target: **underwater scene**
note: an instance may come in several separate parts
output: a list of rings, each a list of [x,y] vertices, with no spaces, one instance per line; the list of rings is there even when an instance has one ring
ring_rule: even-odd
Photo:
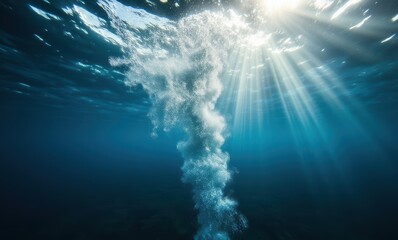
[[[398,234],[398,0],[68,0],[0,0],[0,239],[5,240],[241,240],[396,240]]]

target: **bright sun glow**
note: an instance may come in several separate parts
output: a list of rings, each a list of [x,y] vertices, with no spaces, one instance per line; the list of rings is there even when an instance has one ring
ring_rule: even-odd
[[[301,0],[262,0],[266,11],[272,14],[273,13],[275,13],[287,10],[291,10],[299,6]]]

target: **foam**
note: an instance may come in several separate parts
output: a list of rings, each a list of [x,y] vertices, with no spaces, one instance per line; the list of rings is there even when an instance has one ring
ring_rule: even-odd
[[[115,1],[100,1],[100,5],[105,9],[117,34],[128,44],[124,51],[129,53],[126,58],[110,60],[112,65],[127,65],[131,67],[127,75],[126,84],[130,86],[141,85],[148,94],[153,104],[149,116],[154,126],[154,134],[162,128],[165,132],[177,126],[182,128],[186,135],[184,139],[178,143],[177,147],[184,159],[184,163],[182,167],[183,181],[192,185],[195,207],[198,211],[198,220],[200,228],[194,239],[201,240],[222,240],[229,239],[230,234],[240,230],[246,226],[246,219],[236,211],[237,202],[224,195],[224,189],[231,178],[231,174],[228,168],[229,155],[221,149],[225,139],[226,122],[215,107],[223,89],[222,83],[219,77],[223,68],[223,62],[227,52],[233,45],[233,40],[237,38],[236,31],[236,26],[244,26],[231,14],[214,13],[207,11],[186,17],[176,22],[167,19],[154,16],[142,10],[124,6]],[[137,23],[136,16],[140,18]]]

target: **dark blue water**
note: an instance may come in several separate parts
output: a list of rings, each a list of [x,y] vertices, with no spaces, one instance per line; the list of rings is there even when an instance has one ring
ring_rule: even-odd
[[[105,11],[93,1],[0,1],[0,239],[146,239],[151,240],[192,239],[198,228],[197,217],[190,185],[181,182],[183,160],[175,145],[184,135],[178,128],[168,133],[159,132],[158,138],[151,137],[152,126],[147,116],[152,103],[141,87],[131,88],[124,84],[127,67],[110,66],[109,57],[123,57],[123,50],[85,25],[79,16],[67,14],[62,8],[76,5],[108,21]],[[235,100],[223,93],[217,107],[226,120],[229,136],[222,148],[230,154],[229,168],[233,178],[224,193],[239,202],[238,209],[248,220],[248,229],[231,236],[232,239],[334,240],[338,239],[385,240],[398,239],[398,146],[396,137],[398,133],[398,38],[392,34],[398,33],[398,21],[391,20],[398,12],[396,1],[365,1],[355,9],[360,15],[369,8],[371,24],[362,26],[363,32],[353,33],[344,28],[345,24],[315,23],[324,33],[314,34],[309,52],[317,55],[320,64],[332,72],[341,85],[337,87],[332,83],[325,84],[342,104],[334,105],[322,98],[324,92],[297,69],[303,82],[298,86],[308,90],[308,97],[289,98],[290,92],[278,92],[276,82],[271,82],[264,88],[261,103],[251,102],[242,103],[240,112],[236,111]],[[177,8],[174,1],[163,4],[153,1],[122,1],[126,5],[144,9],[153,14],[171,19],[178,19],[207,8],[216,9],[217,3],[193,1],[189,3],[180,0]],[[313,102],[315,117],[306,117],[311,112],[294,104],[298,100]],[[31,6],[59,17],[47,19],[33,10]],[[265,67],[260,74],[265,79],[272,79],[270,68]],[[225,8],[239,6],[238,0],[223,4]],[[297,19],[307,22],[308,16],[298,13]],[[287,99],[288,108],[284,107],[282,99]]]

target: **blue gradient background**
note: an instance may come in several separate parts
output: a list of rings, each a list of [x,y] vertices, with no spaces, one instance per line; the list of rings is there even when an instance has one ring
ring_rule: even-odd
[[[0,99],[0,239],[191,239],[197,228],[190,187],[180,182],[182,159],[176,148],[176,143],[180,136],[178,131],[162,134],[156,139],[150,137],[152,127],[146,115],[150,106],[146,95],[139,89],[132,91],[123,84],[123,76],[109,66],[108,57],[121,55],[117,48],[103,41],[93,33],[75,38],[73,45],[64,36],[55,34],[46,36],[49,41],[57,44],[64,58],[60,58],[53,48],[45,46],[32,35],[44,30],[60,27],[44,21],[30,10],[27,3],[46,9],[50,7],[41,1],[1,1],[1,35]],[[373,62],[354,58],[348,66],[336,69],[337,74],[348,81],[362,72],[367,72],[366,80],[357,88],[350,89],[368,117],[361,117],[361,125],[365,126],[366,138],[351,123],[326,106],[322,110],[325,116],[321,119],[327,138],[327,146],[333,153],[328,152],[314,129],[306,130],[305,134],[294,135],[289,124],[277,106],[271,110],[265,123],[253,123],[253,127],[231,132],[224,148],[231,156],[230,168],[233,172],[233,180],[226,192],[239,202],[239,210],[248,218],[249,228],[234,239],[376,240],[398,239],[398,146],[396,137],[398,133],[397,40],[380,52],[380,56]],[[99,73],[88,69],[77,69],[77,60],[105,67]],[[381,11],[398,12],[395,1],[387,1]],[[351,58],[337,50],[328,59]],[[94,3],[87,3],[86,8],[101,13]],[[155,11],[174,16],[165,9],[160,8]],[[18,83],[30,84],[30,89]],[[223,112],[229,120],[228,109]],[[142,4],[130,2],[133,7]],[[20,95],[14,91],[29,92]],[[76,94],[72,88],[80,89]],[[348,110],[357,115],[354,109]]]

